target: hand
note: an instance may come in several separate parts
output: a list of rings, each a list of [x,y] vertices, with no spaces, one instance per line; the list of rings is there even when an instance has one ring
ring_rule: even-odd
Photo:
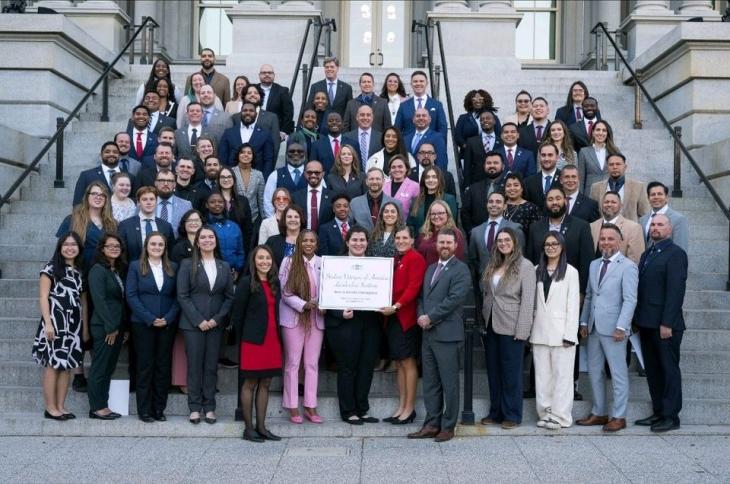
[[[203,320],[198,326],[200,330],[204,332],[209,330],[210,328],[207,320]]]
[[[587,338],[588,336],[588,331],[587,326],[581,326],[579,332],[580,337],[583,338]]]
[[[327,311],[328,310],[324,309],[319,308],[318,310],[321,315],[325,315]]]
[[[377,311],[386,316],[389,316],[395,313],[396,312],[392,305],[387,307],[385,307],[378,309],[380,310]]]
[[[620,342],[624,340],[626,336],[626,332],[623,330],[619,328],[615,329],[613,334],[613,338],[615,342]]]
[[[45,334],[47,341],[54,341],[56,338],[55,331],[52,325],[50,324],[45,324],[44,327]]]
[[[163,318],[158,318],[153,321],[153,326],[156,327],[165,327],[167,324],[165,319]]]
[[[417,323],[422,329],[428,329],[431,325],[431,321],[429,317],[430,316],[423,314],[425,315],[422,315],[418,318]]]
[[[126,344],[128,341],[130,337],[130,333],[129,332],[125,332],[123,335],[123,344]]]
[[[574,346],[573,342],[567,340],[563,340],[563,344],[562,344],[564,348],[568,348],[572,346]]]
[[[354,313],[352,309],[347,309],[343,311],[343,318],[346,319],[352,319],[354,315]]]
[[[105,337],[105,341],[109,346],[113,346],[114,345],[119,332],[118,330],[106,335]]]
[[[660,338],[663,339],[668,339],[672,337],[672,328],[668,327],[669,326],[660,325]]]
[[[287,138],[287,134],[284,132],[280,132],[280,139],[282,142],[286,140]]]
[[[303,309],[304,310],[311,310],[317,307],[316,301],[312,300],[309,301],[304,304]]]
[[[218,326],[218,323],[213,319],[209,319],[211,320],[208,320],[209,329],[212,329]]]

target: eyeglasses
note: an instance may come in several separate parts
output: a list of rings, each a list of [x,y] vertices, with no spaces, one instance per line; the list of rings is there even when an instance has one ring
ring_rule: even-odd
[[[173,179],[158,179],[157,178],[156,183],[165,184],[174,184],[176,181]]]
[[[220,180],[229,180],[233,179],[233,176],[229,175],[224,175],[219,177]]]
[[[446,216],[447,214],[447,212],[443,211],[445,212],[432,212],[431,211],[430,216]]]
[[[199,219],[189,219],[184,223],[189,224],[200,224],[203,222]]]
[[[323,171],[319,171],[309,170],[305,172],[308,175],[320,175],[324,172]]]
[[[102,247],[108,250],[121,250],[121,245],[117,244],[106,244]]]
[[[291,200],[287,197],[283,196],[278,196],[273,199],[277,201],[283,201],[288,202]]]
[[[298,149],[291,149],[287,150],[287,153],[293,154],[296,153],[304,153],[304,150]]]
[[[555,248],[560,247],[561,244],[558,242],[547,242],[544,244],[544,248]]]
[[[260,71],[260,73],[258,74],[265,75],[272,75],[275,73],[272,71]]]
[[[92,192],[88,194],[90,195],[89,196],[96,198],[107,198],[107,195],[103,193],[99,192]]]
[[[423,155],[428,155],[432,156],[436,154],[434,151],[418,151],[418,153],[416,154]]]

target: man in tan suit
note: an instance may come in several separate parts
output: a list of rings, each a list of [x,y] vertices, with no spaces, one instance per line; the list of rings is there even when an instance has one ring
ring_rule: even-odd
[[[200,54],[200,58],[201,68],[200,72],[208,85],[212,86],[215,93],[221,101],[223,106],[231,99],[230,80],[224,75],[215,70],[215,54],[213,50],[209,48],[203,48]],[[191,86],[191,75],[186,79],[185,93],[189,93]]]
[[[599,238],[601,227],[605,224],[613,224],[619,227],[622,237],[620,243],[620,250],[624,255],[638,265],[641,256],[645,249],[645,243],[641,226],[637,223],[629,220],[620,214],[622,206],[621,198],[617,192],[609,191],[603,194],[601,201],[601,210],[603,217],[591,223],[590,225],[594,246],[598,247]],[[600,250],[597,250],[597,256],[600,256]]]
[[[651,210],[646,194],[646,185],[642,182],[629,178],[625,177],[626,167],[626,160],[623,154],[618,153],[609,155],[606,162],[609,178],[595,183],[591,186],[590,197],[600,203],[602,194],[608,191],[613,191],[618,193],[621,197],[623,209],[621,213],[625,218],[638,223],[640,217],[647,213]]]

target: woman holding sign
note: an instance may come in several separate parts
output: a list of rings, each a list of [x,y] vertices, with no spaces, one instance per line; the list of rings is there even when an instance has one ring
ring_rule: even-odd
[[[368,415],[369,407],[368,397],[373,375],[373,369],[378,356],[380,333],[379,325],[381,320],[380,315],[373,311],[354,310],[350,309],[334,310],[329,309],[326,314],[325,321],[327,340],[335,356],[338,368],[337,389],[341,417],[344,422],[354,425],[361,425],[365,423],[376,423],[380,420]],[[368,246],[368,232],[364,227],[356,225],[347,234],[345,241],[348,257],[364,257]]]

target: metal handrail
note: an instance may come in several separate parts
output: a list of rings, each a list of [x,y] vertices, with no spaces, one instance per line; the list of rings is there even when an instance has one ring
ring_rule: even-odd
[[[687,148],[681,140],[681,135],[675,131],[646,89],[635,70],[630,65],[625,57],[608,31],[604,23],[598,22],[590,32],[595,34],[600,29],[614,48],[616,55],[620,58],[622,63],[631,75],[633,80],[639,88],[673,139],[677,148],[681,151],[690,163],[702,182],[707,188],[712,197],[717,204],[730,224],[730,210],[705,174]],[[726,290],[730,292],[730,258],[729,256],[728,280],[726,283]],[[730,243],[729,245],[729,254],[730,252]]]
[[[294,76],[290,85],[290,93],[293,97],[299,71],[303,70],[302,79],[302,90],[303,94],[299,112],[300,117],[306,105],[309,88],[311,84],[312,76],[317,57],[320,42],[322,33],[325,27],[330,28],[330,24],[335,22],[330,19],[325,19],[321,16],[308,19],[302,41],[293,76]],[[303,57],[307,42],[310,36],[310,29],[313,24],[316,27],[315,40],[312,53],[309,64],[302,64]]]
[[[13,194],[21,185],[32,171],[34,171],[42,159],[50,149],[63,135],[65,128],[70,124],[72,119],[79,113],[87,101],[99,86],[107,77],[116,64],[126,52],[136,39],[137,37],[148,24],[158,25],[151,17],[147,17],[112,62],[107,64],[104,71],[72,111],[58,127],[55,133],[36,156],[31,163],[16,180],[10,187],[0,201],[0,208],[8,202]]]

